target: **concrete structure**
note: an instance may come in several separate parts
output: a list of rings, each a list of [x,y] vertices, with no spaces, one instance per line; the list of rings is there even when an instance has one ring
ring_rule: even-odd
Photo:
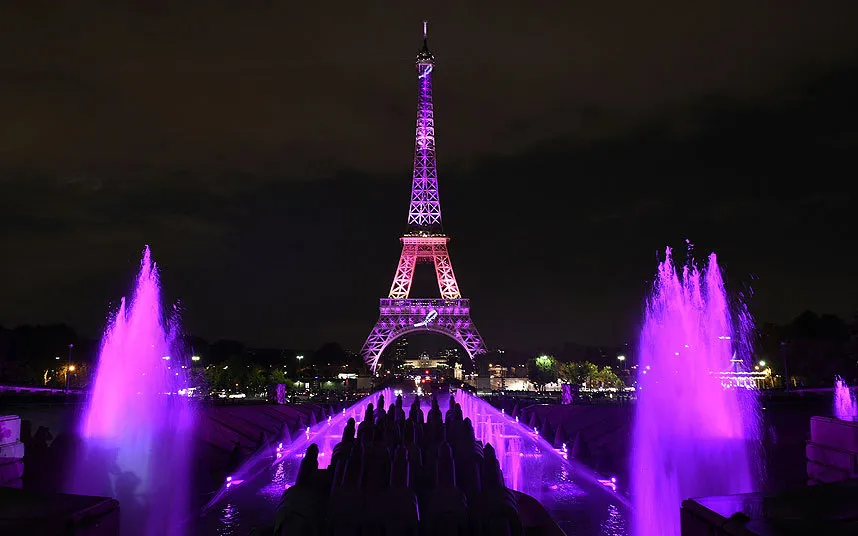
[[[775,495],[760,493],[690,499],[682,502],[681,523],[683,536],[776,536],[798,534],[822,534],[833,536],[858,534],[858,422],[827,417],[813,416],[810,423],[811,433],[806,448],[808,482],[811,486]]]
[[[120,532],[119,502],[110,498],[63,494],[43,494],[17,489],[0,487],[0,534],[12,536],[21,534],[45,536],[83,535],[90,536],[119,536]]]
[[[20,440],[21,426],[21,420],[19,416],[0,416],[0,486],[20,488],[22,486],[24,446]]]
[[[811,418],[811,436],[806,446],[807,468],[809,483],[814,484],[842,481],[847,479],[858,478],[858,421],[846,421],[834,418],[816,416]]]
[[[491,379],[492,390],[519,391],[530,391],[534,390],[529,378],[511,377],[503,378],[499,376],[496,376]]]
[[[858,479],[845,482],[806,487],[791,492],[774,495],[755,493],[690,499],[683,502],[680,514],[682,536],[788,536],[802,534],[816,534],[830,536],[850,536],[858,534]]]

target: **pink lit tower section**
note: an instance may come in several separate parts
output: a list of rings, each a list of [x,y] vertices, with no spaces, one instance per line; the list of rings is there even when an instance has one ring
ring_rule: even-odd
[[[418,106],[412,188],[408,219],[408,232],[401,238],[402,251],[388,297],[380,299],[380,317],[361,350],[361,355],[374,371],[386,347],[398,337],[417,331],[438,333],[447,336],[461,344],[471,359],[487,350],[471,319],[469,300],[462,297],[454,274],[447,247],[449,237],[443,233],[438,184],[435,147],[434,109],[432,94],[432,77],[436,61],[428,47],[427,22],[424,21],[423,45],[416,58],[416,67],[419,85]],[[409,298],[415,268],[418,263],[433,263],[441,298]]]

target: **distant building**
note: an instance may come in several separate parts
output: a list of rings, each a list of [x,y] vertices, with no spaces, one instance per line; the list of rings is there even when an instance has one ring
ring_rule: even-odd
[[[439,356],[431,357],[425,352],[415,359],[407,359],[403,362],[407,369],[409,367],[415,369],[445,369],[448,367],[447,363],[447,359]]]
[[[408,358],[408,341],[406,337],[400,337],[394,341],[393,346],[392,356],[395,361],[399,363],[404,363]]]
[[[440,351],[437,358],[446,360],[449,364],[461,362],[460,357],[460,351],[458,347],[452,347]]]
[[[738,357],[734,352],[731,362],[730,370],[720,372],[720,377],[721,383],[724,388],[738,388],[755,389],[763,387],[767,387],[766,382],[770,383],[771,369],[766,367],[764,361],[760,363],[764,366],[757,365],[754,370],[750,371],[742,358]]]

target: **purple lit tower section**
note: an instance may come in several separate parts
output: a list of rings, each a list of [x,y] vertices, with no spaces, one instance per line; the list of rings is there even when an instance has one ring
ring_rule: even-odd
[[[380,299],[380,317],[360,352],[364,359],[375,371],[386,347],[397,338],[414,331],[433,332],[448,336],[461,344],[471,359],[485,351],[485,346],[470,317],[469,299],[462,297],[452,267],[447,247],[449,237],[443,234],[436,164],[434,114],[432,91],[432,76],[436,61],[428,46],[426,24],[425,20],[423,46],[417,55],[416,64],[419,86],[418,111],[411,199],[408,220],[408,232],[401,238],[402,252],[388,297]],[[434,263],[441,298],[409,298],[416,264]]]

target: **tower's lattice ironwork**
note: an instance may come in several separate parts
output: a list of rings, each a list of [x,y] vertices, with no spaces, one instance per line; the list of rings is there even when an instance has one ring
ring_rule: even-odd
[[[453,270],[447,247],[449,239],[442,231],[435,148],[434,111],[432,93],[432,76],[436,61],[428,47],[427,24],[424,20],[423,45],[416,58],[419,89],[412,188],[408,219],[408,232],[401,238],[402,251],[388,298],[380,299],[380,316],[360,353],[374,371],[385,348],[398,337],[415,331],[434,332],[446,335],[460,343],[472,359],[478,354],[485,352],[485,346],[470,317],[469,299],[462,298]],[[410,291],[416,265],[422,262],[433,263],[441,298],[409,298]]]

